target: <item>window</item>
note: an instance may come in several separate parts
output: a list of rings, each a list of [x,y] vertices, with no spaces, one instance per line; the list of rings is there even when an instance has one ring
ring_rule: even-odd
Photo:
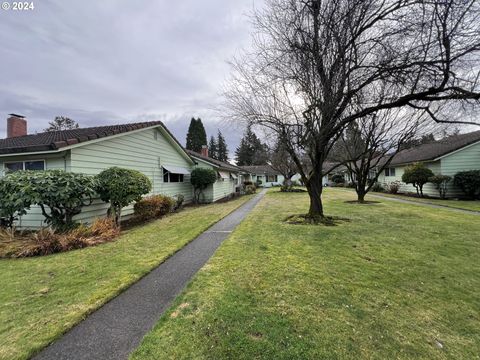
[[[278,182],[278,176],[276,175],[266,175],[266,182]]]
[[[394,177],[395,175],[395,168],[385,168],[385,176],[389,176]]]
[[[27,161],[13,162],[5,163],[5,169],[7,172],[11,172],[25,170],[31,170],[40,171],[45,170],[45,161],[43,160],[36,160],[34,161]]]
[[[170,172],[164,168],[163,170],[163,174],[164,182],[168,182],[172,183],[183,182],[184,180],[184,176],[183,174],[173,173]]]

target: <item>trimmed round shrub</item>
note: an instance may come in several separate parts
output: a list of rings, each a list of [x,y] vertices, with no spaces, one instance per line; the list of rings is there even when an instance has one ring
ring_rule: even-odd
[[[256,187],[255,185],[247,185],[245,189],[245,192],[247,195],[256,193],[257,188]]]
[[[374,192],[384,192],[385,190],[384,186],[381,183],[377,182],[372,186],[371,190]]]
[[[145,197],[138,201],[134,205],[134,213],[137,218],[143,221],[153,219],[159,218],[171,212],[173,209],[176,202],[174,199],[167,196],[161,195],[153,195],[151,196]]]
[[[191,174],[191,183],[194,188],[194,201],[199,204],[201,195],[203,195],[203,191],[210,185],[216,182],[217,178],[217,173],[213,169],[203,168],[195,168]]]
[[[480,170],[471,170],[469,171],[465,171],[455,174],[454,179],[454,185],[461,189],[468,198],[473,199],[480,193]]]
[[[115,224],[118,226],[120,222],[121,212],[122,208],[127,206],[132,203],[141,200],[142,196],[150,192],[152,188],[152,184],[149,178],[141,172],[135,170],[113,167],[103,171],[97,175],[98,184],[97,191],[104,202],[110,203],[108,215],[115,219]]]
[[[404,172],[402,176],[402,180],[404,183],[411,184],[415,187],[418,195],[423,197],[423,186],[428,182],[430,178],[434,176],[434,173],[422,163],[416,163],[406,167]]]

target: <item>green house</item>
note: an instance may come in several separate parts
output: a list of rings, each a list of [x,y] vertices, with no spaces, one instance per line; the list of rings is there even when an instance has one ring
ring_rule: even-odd
[[[214,202],[228,197],[235,193],[240,193],[242,184],[244,179],[248,173],[243,169],[226,162],[219,161],[208,156],[208,150],[207,146],[203,146],[201,154],[193,151],[187,150],[188,153],[196,163],[195,166],[214,170],[217,174],[217,181],[203,191],[203,195],[202,202]]]
[[[140,171],[149,177],[153,185],[152,193],[173,196],[182,193],[187,203],[193,199],[193,190],[190,181],[190,173],[195,165],[194,161],[162,123],[158,121],[94,127],[26,135],[26,120],[18,115],[12,115],[7,122],[7,139],[0,139],[0,177],[9,171],[26,170],[42,170],[57,169],[94,175],[112,166],[123,167]],[[97,199],[93,204],[85,208],[75,219],[80,221],[89,222],[98,217],[105,216],[108,205]],[[43,216],[38,208],[32,208],[29,213],[18,220],[17,226],[21,228],[38,228],[45,225]],[[133,214],[133,206],[123,209],[126,216]]]
[[[403,173],[404,173],[405,167],[416,162],[420,162],[432,170],[435,175],[448,175],[453,177],[457,173],[463,171],[480,169],[480,131],[477,131],[468,133],[450,136],[443,139],[404,150],[398,153],[393,159],[389,167],[382,171],[378,178],[379,183],[389,183],[395,181],[401,181],[400,193],[415,193],[416,191],[412,185],[401,182]],[[464,196],[461,190],[455,187],[452,180],[448,186],[447,197],[455,198]],[[424,194],[433,197],[439,197],[438,191],[433,184],[427,183],[424,188]]]

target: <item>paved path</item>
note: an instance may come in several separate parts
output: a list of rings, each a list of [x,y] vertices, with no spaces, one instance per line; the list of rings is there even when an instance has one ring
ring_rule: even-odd
[[[465,209],[461,209],[448,206],[444,205],[434,204],[412,200],[396,198],[385,196],[373,194],[370,193],[366,196],[372,197],[393,201],[417,205],[425,206],[433,208],[438,208],[466,214],[480,215],[479,211]]]
[[[86,359],[90,360],[99,359],[126,359],[129,355],[140,343],[143,337],[156,323],[162,314],[196,273],[209,259],[222,242],[255,206],[264,195],[267,190],[264,190],[252,199],[211,227],[140,280],[118,296],[90,315],[83,321],[71,329],[62,337],[39,353],[34,359]]]

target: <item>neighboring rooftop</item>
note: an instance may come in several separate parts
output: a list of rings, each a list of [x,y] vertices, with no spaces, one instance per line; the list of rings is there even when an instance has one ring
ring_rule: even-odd
[[[440,140],[424,144],[401,151],[394,157],[391,164],[394,165],[433,160],[472,144],[480,141],[480,131],[477,131],[468,133],[449,136]]]
[[[153,126],[160,125],[168,132],[161,121],[155,121],[151,122],[144,122],[116,125],[112,125],[84,128],[46,132],[3,139],[0,139],[0,154],[14,154],[30,152],[49,151],[53,151],[71,145],[97,139],[115,135]],[[179,142],[169,133],[176,142]]]
[[[245,170],[241,167],[236,166],[226,162],[220,161],[191,150],[186,150],[187,153],[191,156],[208,162],[214,165],[224,169],[237,172],[239,171],[241,172]]]
[[[262,174],[271,175],[280,175],[280,172],[274,169],[271,165],[266,164],[264,165],[243,166],[240,167],[243,169],[253,174],[258,174],[258,175]]]

